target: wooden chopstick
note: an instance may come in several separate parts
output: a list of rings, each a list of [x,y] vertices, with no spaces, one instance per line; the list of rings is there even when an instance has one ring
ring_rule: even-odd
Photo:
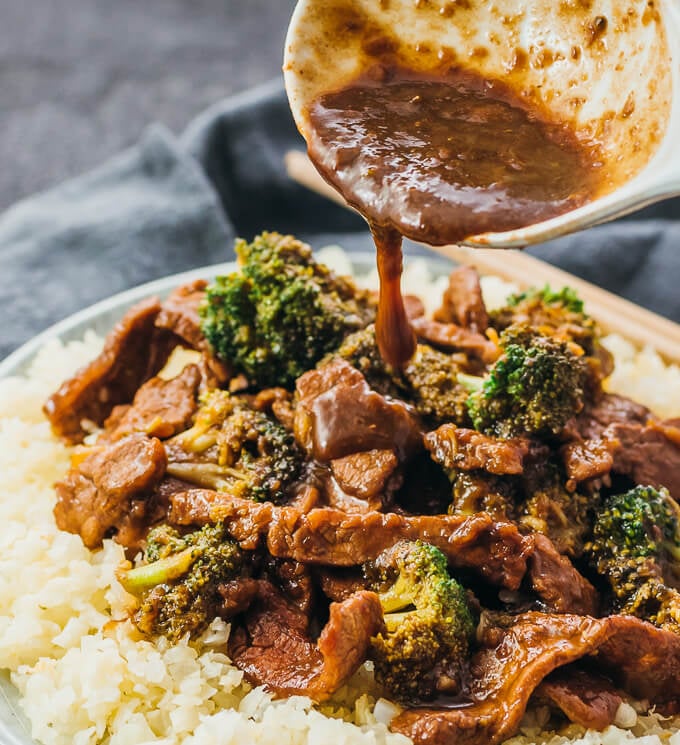
[[[530,255],[517,250],[475,249],[454,245],[430,248],[436,252],[460,264],[474,266],[482,274],[493,274],[518,285],[521,289],[548,284],[557,289],[567,285],[575,289],[585,303],[589,314],[596,318],[604,333],[619,333],[640,348],[651,346],[668,362],[680,364],[680,325]],[[323,180],[304,152],[291,151],[286,154],[285,161],[288,174],[292,179],[317,193],[343,205],[348,206],[339,193]]]

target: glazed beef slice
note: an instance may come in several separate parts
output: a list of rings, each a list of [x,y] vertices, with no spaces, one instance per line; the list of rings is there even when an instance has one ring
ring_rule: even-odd
[[[164,475],[167,463],[165,449],[158,439],[139,434],[133,434],[107,446],[97,447],[76,467],[71,469],[62,481],[56,484],[57,502],[54,509],[55,518],[59,529],[69,532],[79,534],[88,548],[96,548],[113,528],[129,514],[131,499],[148,494]]]

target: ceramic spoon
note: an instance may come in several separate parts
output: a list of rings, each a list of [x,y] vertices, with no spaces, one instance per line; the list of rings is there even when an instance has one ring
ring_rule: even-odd
[[[381,39],[388,38],[391,60],[421,72],[441,71],[446,65],[471,69],[491,79],[504,79],[529,99],[547,107],[578,133],[601,144],[607,183],[598,198],[586,205],[553,219],[508,232],[478,234],[465,240],[466,245],[503,248],[525,246],[593,226],[680,193],[680,4],[679,0],[595,0],[589,4],[571,0],[504,0],[500,3],[469,0],[299,0],[291,21],[285,48],[284,73],[291,109],[300,131],[307,140],[309,133],[308,107],[323,94],[343,88],[381,59]]]

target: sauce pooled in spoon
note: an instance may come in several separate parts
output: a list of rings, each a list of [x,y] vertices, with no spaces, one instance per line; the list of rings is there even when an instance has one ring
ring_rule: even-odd
[[[385,361],[399,369],[415,352],[415,338],[406,315],[400,289],[402,235],[433,246],[454,243],[470,235],[511,230],[552,218],[581,206],[596,196],[601,181],[597,146],[582,142],[570,129],[531,107],[508,86],[467,71],[453,71],[442,77],[420,75],[399,67],[378,66],[344,89],[323,96],[312,104],[308,113],[310,125],[309,155],[322,175],[368,220],[376,243],[381,286],[376,331],[379,348]]]

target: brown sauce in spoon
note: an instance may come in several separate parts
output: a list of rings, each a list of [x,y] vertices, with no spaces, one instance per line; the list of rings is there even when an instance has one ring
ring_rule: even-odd
[[[515,229],[557,216],[585,204],[596,195],[601,182],[597,147],[579,140],[572,130],[532,108],[503,82],[487,80],[469,71],[454,71],[443,77],[421,76],[399,67],[378,68],[342,90],[322,96],[309,109],[309,155],[322,175],[368,220],[376,242],[381,288],[376,330],[380,351],[386,361],[396,367],[404,366],[415,350],[415,340],[406,315],[400,289],[402,235],[433,246],[454,243],[470,235]]]

